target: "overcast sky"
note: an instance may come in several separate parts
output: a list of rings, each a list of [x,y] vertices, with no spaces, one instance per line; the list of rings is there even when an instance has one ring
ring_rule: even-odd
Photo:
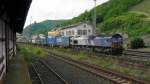
[[[94,0],[32,0],[32,3],[30,8],[29,11],[25,25],[26,26],[30,24],[30,22],[33,23],[34,21],[39,22],[43,21],[44,20],[51,20],[66,19],[70,19],[76,16],[77,16],[82,13],[86,10],[89,10],[94,7]],[[101,4],[109,0],[97,0],[97,5]],[[32,16],[32,20],[31,18]]]

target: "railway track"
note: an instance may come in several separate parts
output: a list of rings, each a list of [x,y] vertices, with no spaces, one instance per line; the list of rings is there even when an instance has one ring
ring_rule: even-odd
[[[118,73],[106,70],[100,69],[98,69],[100,68],[94,65],[91,65],[84,63],[79,62],[74,60],[72,60],[68,58],[59,56],[58,60],[59,59],[67,63],[82,69],[94,74],[97,76],[99,76],[104,78],[108,80],[113,82],[115,84],[150,84],[143,81],[136,79],[137,78],[127,76],[120,73]],[[59,55],[57,55],[53,53],[50,53],[56,56],[57,56]],[[96,70],[94,70],[92,72],[92,68]],[[72,62],[70,61],[74,62],[74,63],[70,63]],[[74,64],[75,63],[78,63],[76,64],[78,65]],[[69,61],[69,62],[66,61],[70,60]],[[87,68],[84,67],[85,65],[86,67]],[[54,57],[56,58],[58,57]],[[81,64],[81,68],[80,66]],[[83,68],[82,66],[83,64]],[[139,66],[138,64],[137,66]],[[88,70],[89,69],[91,70]]]
[[[146,65],[148,65],[148,61],[150,61],[150,57],[147,55],[148,56],[143,56],[143,54],[142,55],[138,54],[138,55],[137,57],[135,53],[135,55],[133,54],[134,55],[130,54],[126,54],[128,53],[118,56],[111,55],[107,53],[93,52],[89,51],[89,52],[86,53],[93,54],[95,56],[100,57],[98,56],[102,57],[106,57],[114,59],[115,59],[119,60],[117,61],[121,63],[119,64],[122,64],[124,66],[132,66],[138,69],[144,70],[148,70],[146,69],[150,68],[149,66]],[[140,53],[144,53],[149,54],[149,52],[140,52]],[[47,49],[49,48],[47,47],[43,47]],[[133,52],[137,52],[139,51],[135,51]],[[128,51],[130,51],[129,49]]]
[[[88,70],[85,70],[94,74],[95,74],[97,76],[99,76],[100,76],[107,79],[115,83],[116,84],[150,84],[143,81],[139,80],[135,78],[126,76],[119,73],[113,72],[111,71],[105,72],[105,69],[103,74],[105,75],[103,76],[102,74],[102,76],[99,74],[97,75],[96,74],[98,73],[92,72]],[[59,56],[58,60],[60,57],[60,61],[62,58],[64,62],[64,59],[65,59],[73,61],[75,61],[68,58],[64,58],[64,56],[63,58]],[[100,69],[96,66],[94,65],[91,66],[90,64],[90,67],[95,69],[98,70]],[[78,65],[82,64],[81,65],[83,64],[85,66],[89,66],[89,64],[82,63],[78,62],[76,62],[80,64]],[[77,66],[75,66],[79,68],[81,67]],[[84,70],[86,69],[82,68],[80,68]],[[52,54],[55,55],[57,54]],[[67,61],[66,63],[68,63]],[[107,76],[108,74],[108,78]],[[103,72],[103,69],[102,70]]]
[[[64,79],[56,72],[49,66],[43,61],[39,60],[41,61],[38,61],[33,64],[33,68],[31,69],[33,70],[31,74],[30,72],[31,75],[32,81],[33,79],[32,83],[35,84],[70,84],[66,81],[64,80],[66,79]]]
[[[146,69],[150,68],[149,66],[147,66],[146,62],[147,62],[149,61],[145,61],[149,59],[144,60],[140,60],[142,59],[138,57],[134,57],[127,55],[121,55],[117,56],[103,53],[97,52],[86,52],[93,55],[91,56],[100,57],[109,58],[117,60],[120,64],[122,67],[122,65],[125,66],[132,66],[138,69],[144,70],[148,70]]]
[[[125,49],[124,54],[127,54],[137,56],[146,57],[150,58],[150,52],[137,51],[133,50],[126,50]]]
[[[125,50],[124,53],[125,54],[119,55],[117,56],[103,53],[95,52],[91,52],[95,55],[93,56],[102,57],[108,58],[106,57],[110,58],[115,59],[117,59],[120,64],[124,66],[132,66],[138,69],[144,70],[148,70],[146,69],[150,68],[149,66],[150,56],[149,57],[150,53],[150,52],[146,52],[134,51],[132,52],[138,52],[138,55],[137,53],[127,54]],[[146,55],[145,57],[143,53],[146,53]],[[130,50],[127,51],[130,52]],[[141,55],[139,54],[142,53]],[[89,53],[91,53],[90,51]]]
[[[122,53],[125,55],[131,58],[137,59],[138,60],[139,59],[145,61],[149,61],[150,59],[150,52],[146,52],[138,51],[130,50],[126,50]]]
[[[94,75],[101,77],[110,81],[115,84],[150,84],[145,82],[132,77],[127,76],[120,73],[115,72],[108,70],[103,69],[98,67],[97,66],[85,63],[74,60],[71,59],[63,56],[60,56],[48,51],[51,57],[53,57],[69,64],[76,67],[86,71],[93,74]]]
[[[38,73],[34,66],[32,65],[33,66],[29,67],[29,70],[30,76],[32,80],[31,79],[32,83],[33,84],[44,84],[42,80],[41,79],[41,78]]]

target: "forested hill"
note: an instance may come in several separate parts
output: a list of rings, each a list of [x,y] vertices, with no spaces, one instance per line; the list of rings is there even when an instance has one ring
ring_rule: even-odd
[[[132,12],[132,10],[140,12],[140,10],[144,9],[145,13],[147,11],[149,11],[149,4],[144,6],[146,3],[150,2],[150,0],[109,0],[109,1],[103,4],[96,7],[97,13],[97,30],[98,34],[102,34],[103,33],[105,34],[117,32],[122,33],[128,34],[129,38],[133,38],[136,37],[150,33],[150,22],[144,19],[148,18],[147,17],[145,14],[141,13]],[[88,21],[92,21],[93,13],[93,9],[89,11],[84,11],[86,12],[82,14],[77,17],[73,18],[73,19],[68,21],[63,24],[65,26],[67,25],[76,23],[88,20]],[[142,4],[142,8],[140,8],[140,7]],[[137,9],[135,8],[138,7]],[[141,5],[139,5],[140,3]],[[135,9],[132,9],[133,8]]]
[[[150,0],[143,0],[142,2],[135,6],[131,8],[131,11],[133,11],[137,13],[141,13],[146,15],[150,17]]]
[[[31,37],[32,35],[41,34],[45,34],[46,36],[47,32],[56,27],[59,25],[60,25],[66,21],[67,20],[45,20],[45,21],[37,23],[36,22],[28,26],[24,29],[23,34],[24,35],[28,37]]]
[[[131,8],[137,4],[141,3],[143,0],[109,0],[109,1],[103,4],[96,7],[97,15],[97,23],[100,23],[112,17],[118,17],[116,16],[121,15],[126,12]],[[93,13],[93,9],[89,11],[84,11],[86,12],[82,14],[77,17],[75,17],[71,20],[67,22],[63,25],[73,24],[78,22],[82,22],[83,21],[88,20],[92,21]]]

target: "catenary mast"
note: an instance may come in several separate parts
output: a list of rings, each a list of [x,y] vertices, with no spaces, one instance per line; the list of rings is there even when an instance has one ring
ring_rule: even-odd
[[[96,36],[96,0],[94,0],[94,7],[95,5],[94,10],[94,16],[93,20],[94,28],[94,33]]]

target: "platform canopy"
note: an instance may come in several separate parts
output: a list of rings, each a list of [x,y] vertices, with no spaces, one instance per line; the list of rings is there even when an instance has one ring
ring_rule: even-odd
[[[33,0],[0,0],[1,5],[1,9],[2,7],[4,11],[5,10],[7,14],[10,19],[10,21],[9,21],[12,27],[16,29],[14,30],[19,33],[21,33],[23,29],[23,27],[25,23],[26,18],[30,5],[32,1]]]

